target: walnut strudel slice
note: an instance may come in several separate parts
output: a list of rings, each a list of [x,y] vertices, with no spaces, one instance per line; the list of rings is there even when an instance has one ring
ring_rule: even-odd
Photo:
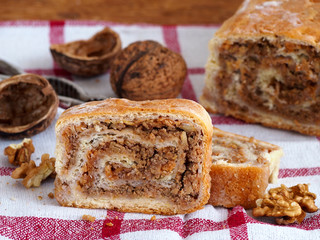
[[[61,115],[56,124],[56,165],[55,196],[60,205],[89,208],[104,208],[122,211],[161,214],[180,214],[192,212],[200,208],[207,203],[210,193],[210,178],[212,130],[211,118],[202,106],[190,100],[176,99],[145,101],[136,102],[123,99],[108,99],[103,101],[92,102],[70,108]]]

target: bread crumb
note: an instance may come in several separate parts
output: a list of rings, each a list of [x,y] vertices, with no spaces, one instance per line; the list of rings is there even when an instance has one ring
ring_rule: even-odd
[[[53,199],[54,197],[54,195],[51,191],[48,195],[49,198]]]
[[[92,222],[94,222],[96,218],[90,215],[83,215],[82,218],[82,220],[86,220]]]
[[[38,199],[41,200],[44,198],[42,196],[38,196]]]
[[[10,200],[15,201],[16,201],[16,198],[12,197],[11,196]]]
[[[153,215],[150,220],[153,221],[157,220],[156,219],[156,216],[154,215]]]
[[[112,227],[114,224],[112,222],[108,222],[107,224],[106,222],[106,226]]]

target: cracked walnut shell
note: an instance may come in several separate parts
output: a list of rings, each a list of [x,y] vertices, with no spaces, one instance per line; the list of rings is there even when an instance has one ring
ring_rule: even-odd
[[[50,50],[55,62],[57,62],[62,68],[71,73],[75,75],[86,77],[94,76],[105,73],[109,68],[112,61],[116,55],[120,52],[121,48],[121,41],[119,35],[107,27],[101,31],[97,33],[88,40],[80,40],[67,43],[63,44],[55,44],[51,45]]]
[[[157,42],[148,40],[146,41],[138,41],[131,44],[127,47],[116,57],[111,66],[110,80],[113,91],[121,98],[126,98],[132,100],[146,100],[161,99],[174,98],[178,96],[182,88],[187,72],[186,64],[182,56],[161,45]]]
[[[35,74],[22,74],[20,75],[16,75],[0,82],[0,136],[15,139],[32,136],[41,131],[45,130],[50,125],[56,114],[59,102],[58,96],[50,84],[47,79]]]

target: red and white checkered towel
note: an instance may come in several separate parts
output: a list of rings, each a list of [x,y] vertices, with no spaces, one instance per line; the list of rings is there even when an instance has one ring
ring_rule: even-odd
[[[165,216],[156,216],[156,220],[151,220],[152,215],[127,213],[97,209],[82,209],[62,207],[55,200],[48,197],[47,194],[54,191],[53,180],[48,180],[38,188],[26,190],[18,180],[11,179],[10,175],[14,168],[8,162],[7,157],[3,155],[3,149],[10,144],[20,142],[20,140],[15,141],[0,139],[0,239],[123,239],[127,240],[150,239],[189,239],[320,239],[320,218],[319,211],[308,215],[301,225],[280,226],[274,225],[272,221],[265,218],[253,218],[250,210],[246,211],[241,206],[230,209],[208,206],[203,209],[187,215]],[[0,22],[0,58],[15,64],[27,72],[49,75],[63,76],[73,80],[87,91],[91,95],[95,96],[116,97],[111,89],[109,81],[109,73],[95,78],[83,79],[72,76],[55,65],[49,51],[50,44],[67,42],[82,39],[87,39],[100,30],[105,26],[109,26],[119,33],[124,47],[134,41],[151,39],[159,42],[173,50],[182,54],[188,64],[188,75],[181,93],[181,97],[197,101],[204,85],[204,67],[208,54],[208,42],[219,26],[209,25],[185,26],[129,25],[102,22],[72,21],[53,22],[43,21],[15,21],[11,22]],[[320,196],[320,137],[306,136],[291,132],[267,128],[258,125],[246,124],[232,118],[212,115],[213,124],[218,128],[235,133],[254,137],[281,146],[285,154],[281,161],[278,185],[271,185],[271,188],[283,184],[290,186],[300,183],[310,183],[310,190]],[[32,157],[38,164],[43,153],[54,155],[55,142],[54,123],[45,131],[32,137],[36,150]],[[96,217],[94,222],[80,220],[84,214]],[[320,202],[318,198],[315,205],[320,206]],[[57,117],[63,110],[59,109]]]

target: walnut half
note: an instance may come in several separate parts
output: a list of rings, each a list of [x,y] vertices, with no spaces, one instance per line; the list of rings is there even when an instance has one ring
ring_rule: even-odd
[[[26,188],[35,187],[39,187],[42,181],[48,177],[54,175],[55,175],[55,158],[51,158],[50,159],[49,154],[43,154],[41,158],[41,162],[39,166],[38,167],[36,166],[34,161],[31,160],[29,163],[24,163],[13,171],[11,177],[15,179],[20,178],[24,178],[22,182],[22,183]]]
[[[50,50],[55,62],[67,71],[75,75],[86,77],[89,77],[105,73],[109,68],[111,63],[116,55],[120,52],[121,48],[121,40],[119,34],[107,27],[102,30],[87,40],[79,40],[62,44],[54,44],[50,46]]]
[[[32,159],[30,162],[22,163],[20,167],[17,168],[12,172],[11,177],[15,179],[21,178],[25,178],[32,169],[36,168],[36,165],[34,161]]]
[[[19,139],[23,137],[29,137],[45,130],[52,122],[57,112],[59,101],[57,94],[50,84],[47,79],[35,74],[21,74],[19,75],[15,75],[0,82],[0,137],[3,137],[13,139]]]
[[[30,170],[27,175],[23,180],[22,183],[26,188],[35,187],[39,187],[42,181],[52,174],[56,173],[55,172],[55,158],[49,158],[49,154],[43,154],[41,158],[41,162],[39,166]]]
[[[7,155],[10,163],[15,165],[20,166],[24,163],[28,163],[30,161],[31,155],[35,150],[34,145],[33,147],[32,139],[26,138],[20,143],[18,144],[12,144],[5,148],[4,153],[4,155]]]
[[[297,222],[300,224],[306,216],[306,212],[314,212],[318,210],[317,206],[315,204],[316,194],[309,192],[308,185],[306,184],[299,184],[295,186],[288,188],[282,184],[281,187],[270,189],[263,199],[258,199],[256,203],[257,203],[257,207],[253,209],[253,216],[258,217],[263,216],[267,216],[276,217],[276,223],[285,225]]]

